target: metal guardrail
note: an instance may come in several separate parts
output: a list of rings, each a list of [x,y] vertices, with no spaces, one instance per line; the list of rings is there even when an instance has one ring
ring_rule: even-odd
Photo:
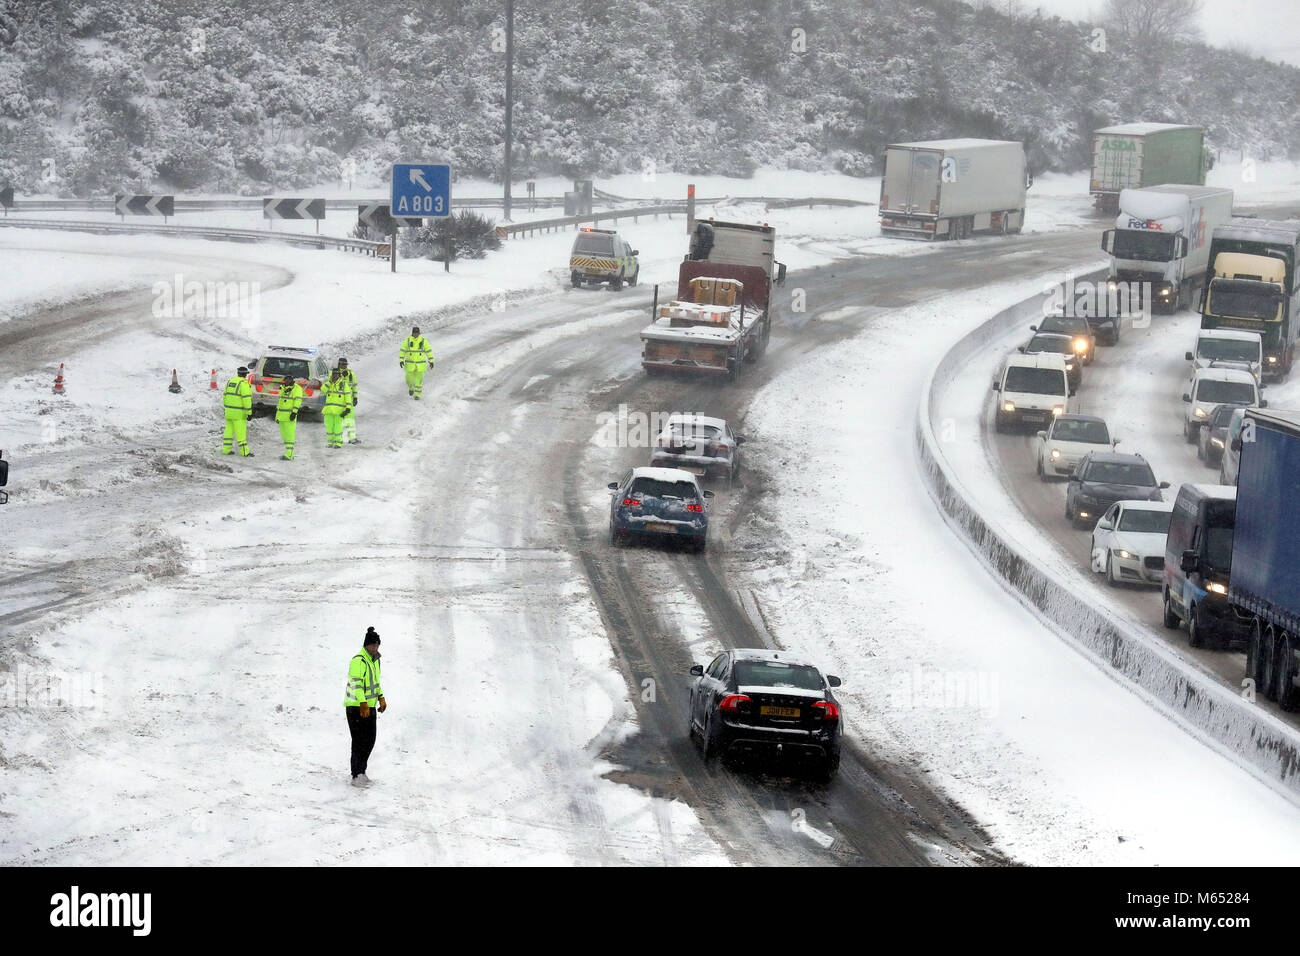
[[[684,202],[597,212],[588,215],[570,216],[497,226],[497,235],[502,238],[531,234],[542,231],[549,232],[553,230],[590,223],[594,225],[602,221],[616,221],[620,219],[632,218],[635,222],[640,216],[652,216],[656,218],[661,214],[684,213],[686,206]]]
[[[382,243],[370,240],[302,233],[236,229],[216,227],[166,225],[159,223],[123,223],[40,219],[6,218],[0,217],[0,227],[19,228],[104,234],[145,234],[244,242],[265,242],[270,241],[317,248],[330,248],[376,255]]]
[[[31,200],[16,199],[10,213],[61,211],[94,211],[115,212],[114,201],[110,199],[53,199]],[[178,199],[174,203],[175,212],[228,211],[262,211],[264,198],[212,199]],[[329,198],[324,201],[328,210],[355,209],[358,205],[377,202],[388,203],[388,197],[366,197],[362,198]],[[501,208],[504,203],[503,197],[479,197],[453,198],[451,206],[469,208],[482,207]],[[514,197],[511,202],[513,206],[520,209],[530,206],[547,208],[564,206],[564,197],[536,197],[531,199]]]

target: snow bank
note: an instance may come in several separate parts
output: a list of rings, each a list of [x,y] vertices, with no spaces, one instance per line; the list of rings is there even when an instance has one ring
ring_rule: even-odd
[[[1056,571],[1046,570],[1042,561],[1024,555],[1022,548],[992,519],[963,485],[945,454],[936,433],[944,391],[957,377],[957,372],[1010,330],[1040,315],[1040,299],[1036,296],[1000,312],[961,338],[932,370],[922,394],[915,430],[915,446],[921,471],[933,497],[951,525],[1012,594],[1102,667],[1131,684],[1145,697],[1203,741],[1238,762],[1292,800],[1300,798],[1300,736],[1295,729],[1249,703],[1177,657],[1173,652],[1106,608],[1095,606]],[[1098,271],[1079,279],[1099,279],[1105,274]]]

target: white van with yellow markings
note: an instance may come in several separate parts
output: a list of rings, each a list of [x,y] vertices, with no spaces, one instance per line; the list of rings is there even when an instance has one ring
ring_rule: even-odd
[[[606,230],[584,227],[576,235],[570,258],[571,283],[577,288],[588,282],[608,282],[613,290],[621,289],[623,284],[636,285],[639,278],[638,250],[633,249],[613,230]]]

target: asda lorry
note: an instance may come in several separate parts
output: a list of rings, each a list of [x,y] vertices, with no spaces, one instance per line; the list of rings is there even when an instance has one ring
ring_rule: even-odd
[[[643,366],[651,376],[670,372],[688,372],[724,376],[731,380],[739,376],[745,363],[755,361],[766,349],[772,330],[772,285],[784,283],[785,266],[775,261],[775,229],[768,225],[701,220],[693,223],[689,252],[680,266],[676,298],[660,305],[656,286],[651,323],[640,331]]]
[[[1300,332],[1300,297],[1297,293],[1297,264],[1300,259],[1300,222],[1236,218],[1215,229],[1210,242],[1208,279],[1200,301],[1202,329],[1226,328],[1260,332],[1264,350],[1263,378],[1278,381],[1290,374],[1294,359],[1296,339]]]
[[[1230,189],[1182,185],[1161,185],[1146,188],[1121,190],[1116,226],[1103,233],[1101,248],[1110,254],[1109,279],[1112,284],[1139,283],[1141,288],[1149,290],[1152,303],[1172,312],[1196,300],[1193,290],[1203,285],[1209,259],[1212,231],[1232,219],[1233,194]]]
[[[1204,185],[1206,172],[1210,164],[1209,153],[1205,147],[1203,131],[1200,127],[1160,123],[1130,123],[1098,129],[1094,133],[1090,192],[1098,208],[1112,213],[1117,211],[1121,191],[1130,188],[1142,188],[1167,184]]]
[[[1232,545],[1232,573],[1227,588],[1227,601],[1241,620],[1245,630],[1247,650],[1246,676],[1254,681],[1256,693],[1277,701],[1282,710],[1300,710],[1300,690],[1295,683],[1300,670],[1300,512],[1300,412],[1248,409],[1244,413],[1241,434],[1232,441],[1239,454],[1236,514]]]
[[[1022,143],[965,138],[887,145],[880,201],[880,228],[883,235],[927,240],[964,238],[976,233],[1017,233],[1023,227],[1027,185],[1025,152]]]

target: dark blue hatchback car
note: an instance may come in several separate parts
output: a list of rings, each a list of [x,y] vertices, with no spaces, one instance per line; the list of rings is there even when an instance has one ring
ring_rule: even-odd
[[[695,475],[680,469],[650,467],[638,467],[630,470],[621,480],[607,485],[613,493],[611,497],[610,526],[611,542],[617,545],[634,536],[646,538],[677,539],[700,553],[705,550],[708,524],[708,512],[705,499],[713,497],[713,492],[701,489]]]

